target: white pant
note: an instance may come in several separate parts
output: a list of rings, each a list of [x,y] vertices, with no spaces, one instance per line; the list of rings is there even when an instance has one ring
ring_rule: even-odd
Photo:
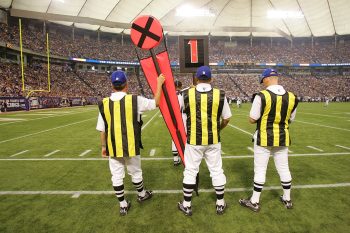
[[[196,184],[196,176],[199,171],[199,167],[202,160],[204,158],[210,173],[210,177],[212,178],[212,182],[213,186],[221,186],[226,184],[226,178],[224,172],[222,168],[221,147],[221,143],[217,143],[219,144],[214,144],[206,146],[186,144],[185,149],[184,157],[185,161],[185,166],[183,183],[188,184]]]
[[[141,182],[143,178],[142,177],[141,160],[140,155],[138,155],[133,157],[119,158],[109,158],[109,165],[112,176],[112,178],[111,178],[113,186],[119,186],[123,184],[123,180],[125,177],[125,166],[126,166],[128,173],[131,177],[133,183],[137,183]]]
[[[276,169],[280,177],[280,180],[284,182],[288,182],[292,180],[291,174],[289,169],[288,160],[288,147],[283,146],[277,147],[263,147],[256,145],[256,137],[254,137],[254,182],[260,184],[264,184],[266,179],[266,172],[269,159],[270,155],[273,156]]]

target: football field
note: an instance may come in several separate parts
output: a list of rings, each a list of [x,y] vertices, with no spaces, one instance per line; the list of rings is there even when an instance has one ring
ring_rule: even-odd
[[[126,199],[131,200],[132,206],[127,216],[119,217],[119,206],[111,185],[108,160],[100,157],[99,133],[95,129],[98,111],[96,106],[41,110],[0,114],[0,232],[177,232],[350,232],[350,103],[331,103],[327,108],[321,103],[300,103],[297,112],[296,121],[291,124],[291,133],[292,143],[289,161],[293,179],[292,186],[292,199],[294,203],[294,209],[288,210],[280,203],[279,196],[282,192],[278,176],[271,157],[265,186],[261,196],[261,212],[255,213],[238,205],[238,198],[250,197],[253,179],[253,146],[251,138],[256,126],[248,123],[250,104],[245,104],[239,109],[232,105],[233,116],[228,127],[221,132],[223,165],[227,181],[225,197],[228,207],[224,215],[218,216],[215,211],[215,195],[204,160],[200,172],[200,193],[198,197],[194,194],[192,202],[193,216],[187,217],[177,210],[177,202],[182,199],[182,167],[173,167],[170,136],[159,111],[156,110],[143,114],[142,140],[145,148],[141,151],[144,180],[146,188],[154,191],[154,198],[140,205],[136,200],[136,193],[128,175],[125,180]]]

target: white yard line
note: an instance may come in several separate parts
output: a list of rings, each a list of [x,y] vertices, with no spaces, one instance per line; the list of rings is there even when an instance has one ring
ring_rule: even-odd
[[[294,152],[288,149],[289,154],[290,153],[292,153]]]
[[[345,146],[339,145],[335,145],[335,146],[349,150],[350,150],[350,148]]]
[[[93,119],[97,119],[95,117],[94,118],[90,118],[85,120],[80,121],[71,123],[69,124],[63,125],[56,127],[45,130],[40,131],[35,133],[28,134],[21,136],[5,140],[1,141],[0,140],[0,144],[11,141],[27,137],[40,134],[43,133],[58,129],[73,125],[88,121]]]
[[[64,116],[77,114],[84,113],[92,111],[95,111],[95,109],[90,109],[92,110],[80,111],[79,112],[75,111],[73,112],[75,113],[63,114],[58,115],[58,114],[51,116],[44,117],[32,119],[29,119],[25,121],[22,122],[25,122],[44,119],[55,117],[59,117]],[[18,122],[8,122],[6,123],[1,123],[0,126],[5,125],[16,123],[20,123]]]
[[[0,158],[0,161],[104,161],[108,162],[108,158],[80,158],[73,157],[69,158],[22,158],[18,159],[14,158]],[[307,157],[309,156],[314,157],[333,156],[350,155],[350,152],[340,152],[336,153],[317,153],[295,154],[291,154],[287,155],[290,157]],[[252,158],[255,156],[251,155],[226,155],[221,157],[223,158],[221,159],[241,159]],[[167,157],[155,157],[151,158],[141,158],[141,160],[146,161],[150,161],[173,160],[173,158]]]
[[[156,151],[156,149],[151,149],[149,155],[150,156],[154,156]]]
[[[91,152],[93,150],[90,149],[88,150],[87,150],[81,153],[79,156],[82,157]]]
[[[53,151],[45,155],[44,156],[44,157],[48,157],[60,151],[61,150],[57,150]]]
[[[30,150],[25,150],[20,152],[19,152],[10,156],[10,157],[14,157],[18,155],[23,154],[29,151]]]
[[[149,124],[156,116],[159,112],[158,110],[147,123],[146,121],[146,124],[140,129],[143,130],[149,125]]]
[[[229,124],[229,126],[238,130],[249,135],[253,136],[253,134],[249,132],[238,127],[231,124]]]
[[[297,122],[307,124],[314,125],[318,126],[323,127],[334,129],[345,131],[349,131],[350,133],[350,129],[340,128],[326,125],[318,124],[310,122],[301,121],[299,120],[295,120],[295,122]]]
[[[348,119],[350,117],[344,117],[331,115],[323,114],[310,113],[306,112],[299,112],[296,114],[305,114],[309,115],[322,116],[334,118]]]
[[[95,191],[81,190],[71,191],[51,190],[46,191],[0,191],[0,195],[71,195],[72,198],[77,198],[81,195],[113,195],[116,191],[107,190]],[[331,184],[313,184],[297,185],[293,185],[292,189],[308,189],[327,188],[350,187],[350,183],[333,183]],[[242,192],[251,191],[252,187],[244,187],[240,188],[225,188],[225,192],[233,193],[234,192]],[[160,194],[180,194],[184,191],[180,189],[181,190],[153,190],[153,193]],[[263,188],[265,190],[280,190],[282,186],[268,186]],[[216,191],[213,189],[199,189],[199,193],[212,193]],[[125,194],[137,194],[137,191],[125,191]]]
[[[308,148],[313,149],[320,152],[323,152],[323,150],[313,146],[305,146]]]
[[[247,147],[248,150],[252,152],[254,152],[254,149],[251,147]]]

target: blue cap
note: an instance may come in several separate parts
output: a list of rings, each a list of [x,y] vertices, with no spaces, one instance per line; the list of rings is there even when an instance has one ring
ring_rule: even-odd
[[[207,66],[202,66],[197,69],[196,77],[201,80],[207,80],[211,78],[211,71],[209,67]]]
[[[261,75],[259,77],[259,83],[262,83],[264,78],[272,76],[279,76],[278,72],[274,69],[270,68],[266,68],[268,69],[265,69]]]
[[[114,86],[120,86],[124,85],[127,81],[127,78],[124,72],[119,70],[118,71],[114,71],[111,76],[111,82],[112,82]]]

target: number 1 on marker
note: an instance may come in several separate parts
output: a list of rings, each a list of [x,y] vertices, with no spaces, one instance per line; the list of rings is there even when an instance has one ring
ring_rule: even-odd
[[[198,63],[198,51],[197,40],[191,40],[187,43],[190,45],[191,57],[191,63]]]

